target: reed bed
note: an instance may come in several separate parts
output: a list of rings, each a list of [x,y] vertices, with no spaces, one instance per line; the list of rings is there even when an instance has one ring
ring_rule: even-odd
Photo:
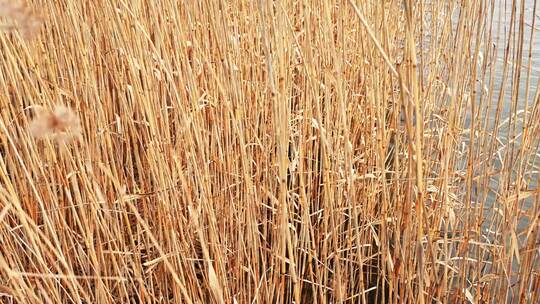
[[[524,1],[427,1],[285,0],[261,1],[94,0],[90,1],[35,0],[25,4],[0,0],[0,73],[0,303],[540,303],[540,191],[538,187],[540,118],[538,72],[532,64],[536,2],[531,15]],[[497,22],[506,13],[507,23]]]

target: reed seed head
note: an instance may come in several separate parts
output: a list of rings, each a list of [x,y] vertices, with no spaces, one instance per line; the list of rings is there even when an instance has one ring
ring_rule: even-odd
[[[79,119],[73,110],[68,107],[60,105],[56,105],[52,110],[41,108],[36,109],[36,116],[30,124],[30,130],[32,135],[37,138],[50,138],[56,141],[64,142],[66,141],[70,141],[81,136],[81,128]]]
[[[42,18],[31,10],[30,7],[20,1],[0,0],[0,18],[5,20],[0,21],[0,31],[9,32],[19,30],[22,35],[27,38],[35,34],[38,30],[42,22]]]

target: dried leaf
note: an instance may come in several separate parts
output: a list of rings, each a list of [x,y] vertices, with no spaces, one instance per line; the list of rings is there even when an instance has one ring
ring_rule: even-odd
[[[223,291],[221,287],[221,285],[218,280],[218,278],[213,267],[211,263],[208,263],[208,278],[210,287],[215,296],[219,302],[220,303],[224,303],[223,295]]]
[[[519,195],[517,193],[512,195],[508,197],[506,201],[507,203],[511,203],[517,200],[522,200],[532,196],[538,193],[538,190],[533,190],[531,191],[521,191],[520,190]]]
[[[492,280],[497,279],[499,276],[495,274],[486,274],[488,275],[484,275],[479,281],[482,283],[488,282]]]
[[[519,244],[518,239],[516,234],[514,230],[512,230],[511,235],[511,249],[515,255],[517,261],[519,266],[522,263],[520,263]]]
[[[464,292],[467,299],[470,303],[476,303],[474,302],[474,298],[473,296],[468,289],[464,289]]]

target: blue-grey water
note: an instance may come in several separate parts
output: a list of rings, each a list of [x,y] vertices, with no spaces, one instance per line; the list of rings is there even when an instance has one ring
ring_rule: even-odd
[[[519,84],[520,88],[519,92],[518,101],[519,108],[523,109],[527,100],[531,106],[534,102],[540,74],[540,39],[537,38],[540,33],[540,17],[538,11],[538,7],[534,12],[534,0],[525,0],[523,11],[524,15],[523,48],[521,74]],[[511,21],[512,11],[512,1],[504,0],[497,0],[493,16],[493,28],[492,32],[496,37],[494,38],[497,51],[497,61],[495,69],[495,84],[500,86],[503,81],[503,75],[504,53],[509,41],[512,49],[508,60],[513,68],[517,65],[520,58],[517,57],[517,47],[520,33],[519,29],[521,21],[521,8],[519,7],[520,1],[514,1],[518,4],[515,10],[515,16],[513,26]],[[510,109],[512,78],[513,71],[509,71],[506,77],[506,94],[504,94],[505,106],[503,116],[508,117]],[[529,92],[526,100],[527,87]]]
[[[540,77],[540,20],[539,7],[535,8],[535,0],[525,0],[522,8],[521,1],[501,0],[496,0],[493,13],[492,33],[494,38],[492,48],[496,50],[493,82],[495,93],[491,101],[493,109],[489,114],[492,118],[491,127],[495,128],[494,112],[499,101],[501,105],[501,118],[496,124],[501,127],[498,136],[502,143],[500,153],[502,159],[516,168],[519,163],[512,163],[517,156],[512,157],[506,153],[511,147],[516,151],[520,148],[524,124],[524,119],[529,119],[531,110],[537,101],[537,93]],[[538,188],[538,172],[528,175],[527,186],[529,190]],[[519,220],[518,230],[524,229],[530,224],[525,217]],[[540,158],[536,151],[531,150],[533,164],[540,165]],[[532,208],[533,199],[531,198],[522,206],[526,210]],[[521,34],[523,40],[521,57],[519,57],[518,48]],[[492,183],[496,190],[500,185],[500,181],[495,178]],[[516,121],[517,128],[513,131],[510,122]],[[506,74],[503,69],[506,60],[508,64]],[[519,85],[518,94],[513,88]],[[509,57],[505,60],[505,54],[508,50]],[[511,143],[513,138],[515,143],[513,147]],[[533,143],[538,144],[538,138]],[[514,19],[511,18],[514,11]],[[519,73],[519,79],[515,76]]]
[[[522,142],[523,128],[530,116],[530,112],[537,101],[537,93],[540,77],[540,29],[540,8],[534,8],[535,0],[525,0],[522,8],[521,1],[505,0],[495,0],[492,28],[493,44],[489,46],[484,46],[483,55],[495,54],[495,58],[491,58],[494,65],[491,82],[479,83],[479,89],[493,85],[494,91],[493,97],[486,102],[491,103],[491,110],[486,112],[489,118],[488,130],[494,130],[497,126],[501,127],[497,136],[501,141],[497,146],[500,161],[496,161],[494,165],[495,169],[500,169],[504,165],[510,166],[511,170],[516,170],[519,166],[516,153],[512,154],[512,150],[517,152],[521,147]],[[482,235],[487,241],[510,247],[509,241],[501,243],[504,238],[501,229],[491,226],[494,220],[502,225],[504,232],[516,232],[519,248],[525,244],[526,232],[535,218],[529,218],[536,202],[534,196],[524,200],[523,204],[519,206],[523,215],[515,219],[504,218],[505,208],[511,208],[515,201],[507,202],[497,194],[517,182],[517,171],[507,183],[504,176],[494,174],[489,183],[490,190],[482,189],[472,199],[481,202],[482,195],[486,195],[485,208],[482,214],[486,220],[482,228]],[[527,191],[535,190],[538,186],[540,161],[540,156],[534,147],[530,151],[532,164],[529,168],[532,172],[527,174],[525,182]],[[516,275],[521,269],[515,257],[512,266],[513,273],[509,278],[513,284],[518,279]],[[515,301],[515,294],[509,293],[507,299],[501,299],[502,303]],[[516,220],[518,227],[506,226],[503,222]],[[500,119],[495,121],[496,105],[500,105]],[[520,39],[523,39],[523,47],[521,56],[519,56],[518,49]],[[537,268],[540,263],[538,256],[534,264]],[[503,70],[506,60],[508,64],[506,74]],[[536,241],[540,240],[540,235],[533,236]],[[532,144],[538,144],[539,139],[537,137]],[[516,129],[512,128],[511,122],[515,122]],[[505,61],[505,51],[510,55]],[[515,16],[512,21],[512,12],[513,8]],[[512,8],[515,1],[517,6]],[[513,89],[518,86],[518,90]]]
[[[475,176],[482,176],[488,172],[485,167],[491,165],[493,171],[510,168],[515,171],[508,181],[506,174],[495,174],[490,177],[487,189],[481,185],[473,186],[472,201],[472,208],[479,207],[484,200],[483,208],[480,212],[484,220],[480,237],[481,241],[504,246],[506,251],[510,246],[509,233],[516,233],[520,249],[524,246],[528,228],[535,219],[533,213],[536,202],[534,196],[520,201],[518,218],[506,218],[507,210],[514,207],[515,200],[509,200],[499,195],[518,182],[517,171],[520,165],[517,153],[522,147],[523,128],[530,116],[533,106],[537,103],[540,73],[540,0],[535,12],[535,0],[524,0],[524,6],[519,0],[494,0],[494,11],[489,14],[492,18],[491,28],[492,40],[488,45],[482,45],[479,67],[485,62],[489,63],[488,73],[486,79],[478,79],[476,91],[486,93],[493,87],[493,96],[489,99],[484,95],[479,110],[483,114],[482,119],[488,117],[486,126],[476,121],[477,127],[491,131],[498,129],[497,140],[494,145],[494,154],[480,156],[480,163],[475,164]],[[529,153],[531,165],[523,183],[527,191],[537,190],[539,185],[540,153],[535,149],[540,139],[536,138]],[[480,147],[479,141],[486,140],[486,146],[491,144],[497,139],[468,133],[463,136],[463,156],[458,164],[458,169],[465,170],[468,164],[467,151],[471,140],[470,136],[475,136],[475,150],[482,149],[482,153],[489,152]],[[515,256],[512,265],[512,272],[509,277],[511,284],[516,282],[521,266]],[[501,299],[501,303],[511,303],[516,297],[510,292],[506,299]],[[472,119],[470,111],[465,122],[466,128],[470,128]],[[501,271],[488,266],[483,270],[487,273]],[[459,9],[451,14],[454,21],[459,17]],[[536,255],[535,268],[540,266],[540,255]],[[473,217],[462,210],[455,210],[463,216]],[[522,39],[522,53],[519,57],[518,48]],[[540,235],[532,236],[536,242],[540,242]],[[507,71],[503,72],[506,60]],[[480,93],[476,104],[480,104]],[[512,9],[514,9],[514,19],[512,19]],[[504,59],[508,51],[508,60]],[[494,160],[492,164],[485,160]],[[501,116],[496,119],[496,112]],[[495,257],[484,257],[488,260]],[[453,22],[456,29],[457,22]]]
[[[505,169],[504,164],[516,171],[509,181],[505,181],[505,176],[494,174],[489,181],[489,189],[475,189],[472,200],[477,203],[487,197],[484,216],[489,220],[504,208],[497,194],[516,182],[519,165],[518,154],[522,142],[523,128],[531,116],[531,112],[537,100],[537,93],[540,77],[540,19],[539,8],[534,8],[534,0],[525,0],[522,8],[521,1],[507,0],[494,0],[493,12],[490,9],[491,29],[486,29],[486,35],[491,33],[492,37],[489,43],[483,40],[478,65],[479,69],[483,68],[483,63],[488,62],[487,77],[477,79],[477,97],[476,104],[481,106],[477,107],[475,115],[481,121],[476,121],[476,129],[484,129],[490,132],[497,130],[496,138],[465,133],[463,137],[463,156],[458,164],[458,169],[465,170],[468,162],[467,150],[471,140],[470,136],[475,136],[475,150],[483,143],[485,148],[493,144],[494,150],[483,149],[482,160],[494,160],[493,163],[485,162],[476,165],[475,176],[481,176],[487,173],[486,166],[491,165],[491,171]],[[528,191],[538,188],[540,164],[540,154],[535,150],[539,140],[535,138],[532,149],[528,151],[531,165],[525,181]],[[518,219],[518,230],[524,229],[531,223],[526,215]],[[465,128],[471,128],[471,108],[467,105]],[[525,211],[533,208],[534,198],[529,198],[521,208]],[[457,28],[459,9],[453,12],[454,28]],[[486,95],[489,90],[494,94],[490,98]],[[522,48],[520,57],[518,51],[520,44]],[[493,228],[484,226],[488,230]]]

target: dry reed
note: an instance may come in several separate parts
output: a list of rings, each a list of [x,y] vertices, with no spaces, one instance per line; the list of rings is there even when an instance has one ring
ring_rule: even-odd
[[[538,187],[540,118],[538,72],[533,65],[536,4],[527,11],[525,1],[451,1],[355,1],[241,1],[109,0],[79,1],[33,0],[29,5],[43,17],[42,27],[33,29],[34,38],[27,41],[11,30],[0,35],[0,303],[532,303],[540,303],[540,191]],[[18,23],[37,24],[13,10],[2,1],[0,15]],[[74,135],[81,139],[56,145],[54,140]],[[49,110],[31,114],[38,104]],[[503,16],[509,28],[496,21]]]

